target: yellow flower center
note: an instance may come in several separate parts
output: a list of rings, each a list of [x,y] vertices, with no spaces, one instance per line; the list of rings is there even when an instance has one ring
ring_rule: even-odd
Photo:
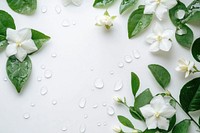
[[[156,112],[155,115],[156,118],[159,118],[160,117],[160,113]]]
[[[162,37],[161,36],[157,36],[157,41],[160,42],[162,41]]]
[[[17,47],[21,47],[22,43],[21,45],[21,42],[16,42]]]
[[[161,2],[161,0],[155,0],[159,5]]]

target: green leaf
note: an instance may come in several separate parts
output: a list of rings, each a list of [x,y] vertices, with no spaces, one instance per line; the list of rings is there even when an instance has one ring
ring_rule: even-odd
[[[32,32],[32,38],[38,49],[40,49],[44,43],[48,41],[50,38],[50,37],[40,32],[33,29],[31,30]]]
[[[21,14],[29,15],[34,13],[37,7],[37,0],[7,0],[7,2],[10,8],[14,11]]]
[[[11,15],[6,12],[2,10],[0,10],[0,35],[5,36],[6,36],[6,32],[7,28],[10,28],[15,29],[16,28],[15,25],[14,20]]]
[[[197,23],[197,25],[200,21],[200,10],[199,6],[200,2],[199,0],[196,0],[192,1],[192,2],[188,7],[189,12],[186,18],[185,19],[186,22],[189,23],[193,23],[191,24]]]
[[[193,42],[194,37],[193,32],[187,25],[183,24],[182,24],[178,26],[176,30],[175,36],[178,43],[182,46],[186,48],[191,48],[191,46]],[[180,35],[179,31],[180,29],[182,33]]]
[[[147,129],[142,133],[155,133],[159,131],[156,129],[150,129],[152,130]]]
[[[5,36],[1,35],[0,36],[0,49],[4,48],[7,44],[7,41]]]
[[[186,112],[199,110],[200,108],[200,77],[198,78],[196,78],[192,80],[185,84],[181,90],[180,95],[180,104],[181,102],[182,107]]]
[[[195,40],[192,46],[192,54],[196,61],[200,62],[200,38],[199,38]]]
[[[163,67],[157,64],[152,64],[148,66],[148,67],[156,80],[161,86],[164,90],[169,84],[171,79],[170,73]]]
[[[133,4],[135,4],[139,1],[137,0],[122,0],[122,2],[121,2],[119,10],[120,14],[121,14],[131,7],[135,5]]]
[[[133,117],[138,120],[145,121],[144,117],[140,114],[142,113],[136,111],[134,107],[130,107],[129,110],[130,114],[131,112],[132,117]]]
[[[190,120],[184,120],[182,121],[175,126],[172,131],[172,133],[188,133],[190,124],[191,124]]]
[[[15,56],[11,56],[7,61],[6,67],[7,71],[7,74],[9,78],[15,87],[18,93],[20,93],[23,87],[27,81],[31,73],[32,69],[32,64],[30,58],[27,56],[25,60],[22,62],[19,61]]]
[[[93,7],[98,7],[96,8],[102,7],[106,7],[110,5],[110,4],[114,2],[114,0],[95,0],[93,4]]]
[[[152,14],[146,14],[142,13],[144,12],[144,7],[140,6],[137,10],[133,11],[128,20],[128,34],[129,38],[131,38],[135,36],[145,30],[150,24],[152,20],[153,16]]]
[[[183,20],[181,20],[176,17],[177,15],[177,11],[182,10],[184,10],[186,13],[187,15],[188,10],[184,3],[183,3],[179,1],[176,2],[178,2],[176,6],[169,10],[169,15],[172,22],[175,26],[177,26],[181,24],[182,22],[181,21]]]
[[[138,77],[135,73],[131,72],[131,80],[132,92],[135,97],[136,95],[136,94],[139,89],[140,85],[140,81]]]
[[[134,127],[130,120],[123,116],[120,116],[119,114],[118,119],[121,123],[122,124],[127,127],[134,129]]]
[[[199,119],[198,123],[200,126],[200,116]]]

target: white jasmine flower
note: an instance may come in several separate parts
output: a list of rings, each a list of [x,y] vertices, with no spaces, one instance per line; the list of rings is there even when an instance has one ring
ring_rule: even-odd
[[[150,104],[144,106],[140,108],[140,110],[142,114],[146,120],[146,124],[149,130],[150,129],[155,129],[157,128],[167,130],[169,127],[169,120],[166,118],[170,118],[175,114],[176,110],[167,102],[164,99],[161,95],[157,95],[159,96],[155,96],[151,101]]]
[[[165,13],[167,13],[169,9],[173,8],[177,3],[177,1],[175,0],[145,0],[145,5],[144,14],[151,14],[155,13],[156,17],[160,20],[162,20],[164,17]]]
[[[67,6],[72,3],[73,4],[77,6],[80,6],[82,4],[82,0],[62,0],[63,5],[66,6]]]
[[[161,50],[162,51],[168,52],[171,49],[172,45],[171,37],[172,37],[174,33],[173,30],[163,30],[162,26],[159,24],[157,22],[153,30],[153,34],[152,32],[151,34],[147,36],[146,42],[150,44],[151,44],[150,49],[151,52],[157,52]]]
[[[179,61],[178,59],[178,63],[179,63],[177,68],[176,66],[176,71],[184,72],[185,74],[185,78],[187,78],[190,74],[191,73],[193,68],[195,64],[193,61],[188,61],[184,59],[180,59]]]
[[[110,16],[108,12],[109,11],[106,11],[103,16],[98,16],[96,19],[96,25],[99,26],[104,26],[107,28],[105,29],[110,29],[111,26],[113,26],[113,22],[116,17],[117,16]]]
[[[113,99],[116,103],[123,103],[123,100],[120,98],[116,96],[114,96]]]
[[[113,131],[117,133],[121,133],[122,131],[121,127],[117,126],[114,126],[113,129]]]
[[[32,53],[38,50],[38,49],[35,44],[33,40],[31,39],[32,35],[31,29],[27,29],[27,28],[19,30],[15,30],[8,28],[7,31],[6,38],[8,41],[8,45],[6,49],[6,55],[9,57],[13,55],[15,55],[15,56],[18,60],[22,62],[26,57],[28,53],[29,54]]]

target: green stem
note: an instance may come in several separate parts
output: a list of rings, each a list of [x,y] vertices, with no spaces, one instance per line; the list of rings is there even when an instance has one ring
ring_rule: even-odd
[[[171,95],[170,95],[173,100],[181,107],[191,120],[191,122],[192,120],[194,124],[200,129],[200,125],[195,121],[189,113],[184,110],[179,102]]]
[[[191,73],[196,73],[200,72],[200,70],[198,70],[196,66],[192,67],[194,68],[194,71]]]

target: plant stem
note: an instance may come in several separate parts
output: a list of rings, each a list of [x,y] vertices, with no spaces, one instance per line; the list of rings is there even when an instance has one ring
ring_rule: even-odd
[[[171,95],[170,95],[173,100],[181,107],[191,120],[191,122],[192,120],[194,124],[200,129],[200,125],[195,121],[189,113],[184,110],[179,102]]]

